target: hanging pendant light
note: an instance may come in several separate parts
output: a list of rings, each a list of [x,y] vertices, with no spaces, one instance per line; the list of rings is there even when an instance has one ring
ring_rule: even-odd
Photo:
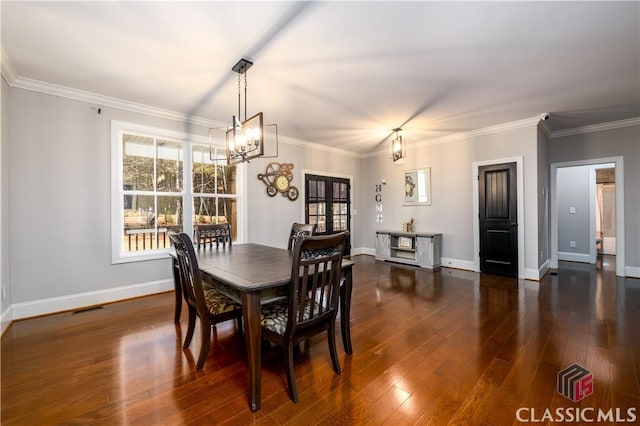
[[[406,156],[405,148],[405,144],[402,135],[399,133],[403,130],[400,128],[396,128],[392,130],[395,132],[395,135],[391,142],[391,157],[394,162],[403,158]]]
[[[264,149],[263,113],[260,112],[247,119],[247,70],[254,64],[246,59],[242,59],[231,69],[238,74],[238,115],[232,117],[232,127],[226,131],[226,141],[227,163],[230,165],[245,162],[249,162],[249,160],[264,155]],[[244,121],[241,120],[241,76],[244,75]]]

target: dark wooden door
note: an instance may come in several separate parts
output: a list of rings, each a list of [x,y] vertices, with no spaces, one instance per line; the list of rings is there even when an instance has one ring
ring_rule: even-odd
[[[516,182],[516,162],[479,167],[479,204],[480,252],[480,272],[517,277],[518,273],[517,187]]]

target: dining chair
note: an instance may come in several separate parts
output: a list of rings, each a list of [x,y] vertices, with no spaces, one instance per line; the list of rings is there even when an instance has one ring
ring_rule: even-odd
[[[221,293],[214,288],[204,288],[192,241],[186,233],[173,233],[169,235],[175,248],[179,272],[179,276],[184,299],[187,304],[189,315],[187,333],[182,347],[186,349],[191,343],[195,328],[196,317],[200,317],[201,325],[201,346],[196,369],[202,368],[208,354],[212,329],[215,331],[215,324],[236,318],[239,331],[242,331],[242,307],[230,298]]]
[[[298,396],[293,367],[293,349],[295,345],[315,335],[326,331],[333,368],[336,374],[340,374],[341,370],[336,350],[335,337],[335,324],[339,299],[342,255],[346,232],[336,234],[319,236],[303,236],[298,238],[294,244],[289,297],[262,306],[261,319],[261,327],[264,338],[284,347],[289,394],[291,401],[298,402]]]
[[[220,223],[216,224],[200,224],[194,225],[194,234],[197,244],[198,251],[201,247],[206,248],[208,243],[209,248],[213,248],[214,242],[217,249],[221,243],[225,247],[228,243],[230,247],[232,243],[230,223]]]
[[[293,222],[290,232],[288,244],[288,250],[290,251],[293,249],[296,239],[301,236],[310,236],[314,234],[316,230],[317,224],[303,224]]]

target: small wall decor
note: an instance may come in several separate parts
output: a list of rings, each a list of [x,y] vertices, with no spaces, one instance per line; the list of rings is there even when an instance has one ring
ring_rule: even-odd
[[[405,193],[403,205],[431,205],[431,172],[430,168],[423,168],[425,169],[409,170],[404,172],[404,191]]]
[[[376,204],[376,222],[379,223],[383,222],[382,203],[382,186],[386,184],[386,180],[382,180],[381,184],[376,184],[375,187],[375,193],[374,197]]]
[[[412,232],[413,228],[414,219],[413,218],[409,218],[411,219],[407,222],[403,223],[402,229],[403,227],[403,232]]]
[[[266,167],[266,171],[257,175],[257,178],[265,183],[266,187],[266,191],[269,196],[274,197],[279,192],[285,197],[294,202],[298,198],[299,192],[297,187],[290,185],[290,183],[293,179],[293,175],[292,170],[295,166],[291,163],[282,163],[272,162]]]

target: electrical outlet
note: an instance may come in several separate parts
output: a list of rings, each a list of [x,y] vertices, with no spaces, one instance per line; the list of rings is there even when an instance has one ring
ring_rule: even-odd
[[[574,241],[570,241],[570,248],[575,248],[576,246],[576,242]]]

